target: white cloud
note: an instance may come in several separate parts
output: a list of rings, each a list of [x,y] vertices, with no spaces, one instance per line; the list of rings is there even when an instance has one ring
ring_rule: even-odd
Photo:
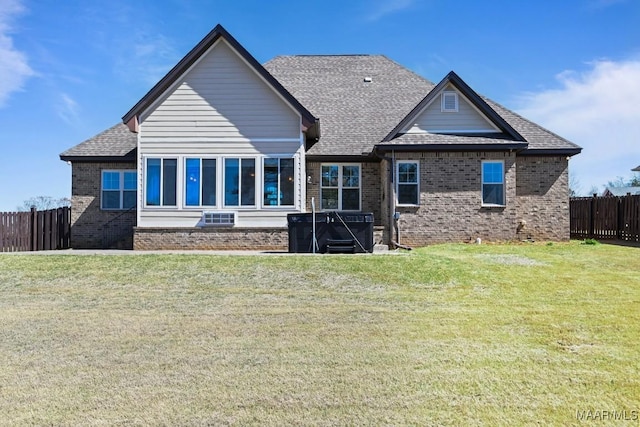
[[[61,93],[59,96],[59,100],[56,105],[56,111],[59,117],[64,121],[69,124],[76,124],[80,122],[79,110],[79,106],[77,102],[66,93]]]
[[[4,105],[12,93],[22,89],[28,77],[35,74],[28,64],[26,55],[22,52],[16,50],[13,44],[13,40],[10,35],[12,31],[12,23],[18,15],[24,12],[24,8],[18,0],[0,0],[0,107]]]
[[[414,0],[384,0],[380,1],[372,1],[367,4],[373,9],[366,17],[366,20],[371,21],[376,21],[387,15],[404,10],[410,7],[414,2]]]
[[[605,184],[619,176],[627,178],[633,175],[630,170],[640,164],[640,58],[617,62],[604,60],[589,64],[590,68],[586,72],[564,71],[556,76],[561,88],[526,94],[520,98],[518,112],[584,148],[582,153],[572,158],[570,162],[570,172],[579,183],[582,191],[585,195],[594,186],[601,190]]]

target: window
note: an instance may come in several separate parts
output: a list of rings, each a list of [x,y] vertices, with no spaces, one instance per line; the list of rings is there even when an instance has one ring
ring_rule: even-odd
[[[441,112],[458,112],[458,93],[451,91],[443,91],[441,97]]]
[[[321,209],[328,210],[360,210],[360,164],[327,164],[321,166]]]
[[[187,158],[185,161],[185,206],[216,206],[216,159]]]
[[[177,159],[148,158],[146,161],[146,205],[151,206],[176,206]]]
[[[294,160],[291,158],[265,158],[263,164],[263,206],[293,206],[295,189],[294,182]]]
[[[226,158],[224,161],[224,205],[229,206],[255,206],[255,159],[251,158]]]
[[[397,177],[396,181],[397,185],[397,201],[398,205],[419,205],[419,163],[416,161],[397,161]]]
[[[137,175],[136,171],[119,170],[104,170],[102,173],[102,187],[101,208],[104,210],[126,210],[136,207]]]
[[[505,206],[504,183],[504,161],[482,161],[482,204],[489,206]]]

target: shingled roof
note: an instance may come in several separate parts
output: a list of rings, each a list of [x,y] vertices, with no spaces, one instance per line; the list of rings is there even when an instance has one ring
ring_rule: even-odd
[[[384,56],[380,55],[320,55],[316,56],[279,56],[266,63],[265,68],[280,81],[287,90],[321,120],[323,133],[322,138],[308,150],[307,156],[359,156],[372,152],[375,146],[386,146],[398,149],[443,149],[468,150],[480,147],[523,149],[523,154],[560,154],[572,155],[581,152],[580,147],[528,120],[487,98],[477,95],[454,73],[450,73],[437,86]],[[482,105],[481,110],[503,129],[504,133],[477,135],[460,135],[429,133],[421,134],[399,134],[389,137],[412,112],[418,109],[423,101],[428,102],[430,94],[437,92],[439,87],[450,82],[456,82]]]
[[[136,157],[137,139],[137,134],[130,132],[126,125],[119,123],[97,135],[67,150],[60,155],[61,160],[66,161],[135,161]]]
[[[322,155],[361,156],[372,152],[374,145],[380,142],[422,99],[436,85],[381,55],[341,55],[313,56],[278,56],[265,64],[265,68],[282,83],[287,90],[321,120],[322,136],[319,141],[308,149],[307,156]]]
[[[411,119],[411,114],[446,82],[457,81],[458,77],[453,73],[448,74],[438,86],[382,55],[297,55],[293,56],[279,56],[264,64],[264,72],[275,78],[284,92],[293,96],[310,116],[318,118],[322,124],[322,135],[316,143],[310,138],[307,147],[307,157],[330,157],[347,159],[370,155],[376,146],[398,149],[463,150],[488,149],[518,149],[523,154],[547,154],[574,155],[581,151],[580,147],[489,99],[476,94],[469,88],[467,95],[475,96],[480,109],[502,129],[503,133],[466,135],[428,133],[422,134],[396,134],[390,137],[403,121]],[[123,160],[135,158],[136,134],[130,132],[125,125],[117,125],[63,153],[61,160]],[[222,28],[210,34],[205,40],[222,35],[230,37]],[[134,109],[124,116],[125,121],[135,113]]]

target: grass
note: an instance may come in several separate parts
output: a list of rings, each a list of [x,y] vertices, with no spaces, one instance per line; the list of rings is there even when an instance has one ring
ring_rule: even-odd
[[[0,265],[0,425],[548,425],[580,425],[579,412],[616,411],[626,417],[615,425],[639,425],[640,391],[640,248],[573,243],[548,245],[438,245],[395,256],[275,256],[139,255],[135,256],[1,255]]]

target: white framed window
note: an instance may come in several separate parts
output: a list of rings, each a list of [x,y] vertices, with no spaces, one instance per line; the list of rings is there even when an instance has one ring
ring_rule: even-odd
[[[185,157],[184,176],[185,207],[217,206],[217,159],[213,158],[197,158]]]
[[[326,210],[344,210],[359,211],[361,203],[361,165],[356,163],[346,163],[342,164],[321,164],[321,209]]]
[[[295,202],[295,173],[294,175],[295,164],[293,158],[263,158],[262,178],[263,184],[263,207],[275,207],[294,206]]]
[[[237,207],[255,207],[256,203],[256,158],[224,158],[224,206]]]
[[[404,205],[412,206],[419,205],[419,198],[420,194],[419,185],[420,174],[418,161],[397,161],[396,166],[396,182],[397,204],[401,206]]]
[[[173,207],[177,206],[177,176],[178,162],[177,158],[146,158],[145,203],[146,206],[168,206]]]
[[[137,172],[134,170],[103,170],[101,180],[101,210],[127,210],[136,207],[137,181]]]
[[[493,161],[485,160],[481,162],[482,186],[482,206],[505,206],[505,182],[504,161]]]
[[[457,92],[453,91],[443,91],[441,95],[441,112],[458,112],[458,96]]]

